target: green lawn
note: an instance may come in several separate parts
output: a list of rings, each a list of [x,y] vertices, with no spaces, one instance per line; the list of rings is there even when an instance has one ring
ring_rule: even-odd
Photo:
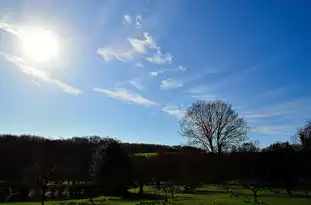
[[[133,155],[138,156],[145,156],[146,158],[155,157],[159,155],[159,153],[136,153]]]
[[[169,198],[169,202],[165,203],[160,199],[144,199],[136,200],[138,199],[127,200],[119,198],[113,197],[98,197],[93,199],[96,205],[104,205],[108,204],[113,205],[135,205],[140,203],[149,202],[162,202],[162,204],[179,205],[190,205],[194,204],[201,205],[254,205],[252,193],[250,191],[237,186],[231,186],[232,191],[239,194],[239,198],[232,197],[230,193],[225,192],[217,186],[210,185],[198,188],[196,193],[192,194],[176,194],[174,199]],[[277,195],[268,190],[264,190],[259,193],[258,200],[262,202],[267,205],[311,205],[311,199],[304,198],[300,197],[289,197],[282,193]],[[87,198],[82,200],[53,201],[46,202],[46,205],[91,205],[91,201],[89,203]],[[149,194],[153,194],[153,196],[164,196],[164,192],[155,190],[151,187],[145,187],[144,191]],[[16,203],[6,203],[12,205],[40,205],[40,202],[18,202]],[[135,193],[139,190],[136,189],[131,189],[131,192]]]

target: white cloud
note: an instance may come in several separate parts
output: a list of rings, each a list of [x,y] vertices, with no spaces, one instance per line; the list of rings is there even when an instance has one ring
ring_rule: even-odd
[[[169,53],[162,53],[161,48],[156,43],[153,39],[151,35],[150,36],[147,31],[143,33],[143,38],[127,37],[127,41],[131,47],[125,50],[113,46],[98,48],[97,53],[99,54],[107,61],[117,60],[119,61],[126,62],[134,60],[136,58],[143,59],[151,63],[156,64],[172,64],[173,56]],[[136,16],[136,26],[141,26],[140,22],[143,18],[140,16]],[[125,15],[124,18],[127,23],[132,22],[130,15]],[[179,71],[183,71],[186,69],[180,65],[177,69]]]
[[[175,80],[171,78],[167,78],[169,79],[163,80],[162,79],[161,83],[160,87],[163,89],[173,89],[178,88],[183,86],[183,83],[179,81]]]
[[[150,35],[146,32],[143,34],[145,39],[132,38],[128,38],[128,40],[132,47],[132,49],[138,53],[145,54],[147,53],[147,48],[154,49],[158,52],[159,48],[154,41]]]
[[[53,84],[63,90],[63,91],[74,95],[78,95],[82,93],[82,90],[75,88],[59,80],[53,79],[48,73],[44,72],[44,70],[36,68],[36,67],[30,65],[21,58],[14,56],[9,56],[3,53],[1,53],[2,57],[3,55],[5,59],[11,62],[16,66],[24,73],[28,75],[32,76],[47,83]]]
[[[171,64],[172,62],[172,55],[169,53],[168,53],[164,55],[160,53],[158,53],[154,55],[150,57],[150,56],[145,58],[145,60],[146,60],[152,63],[157,64]]]
[[[98,48],[97,53],[103,57],[105,61],[111,61],[116,60],[124,62],[128,62],[134,60],[135,58],[142,57],[148,54],[148,49],[150,49],[154,51],[152,52],[160,53],[160,49],[153,40],[151,36],[150,37],[146,31],[143,35],[144,35],[144,39],[132,38],[131,37],[127,38],[127,40],[131,46],[132,47],[127,49],[123,49],[107,46],[109,47]],[[166,54],[167,61],[170,61],[170,56]],[[136,63],[136,65],[140,66],[143,64],[141,63]]]
[[[149,75],[153,77],[160,75],[161,74],[165,72],[162,70],[157,70],[159,71],[155,71],[149,72]]]
[[[128,40],[132,47],[135,52],[139,53],[144,54],[146,53],[146,49],[145,46],[147,45],[145,40],[142,40],[134,38],[128,38]]]
[[[139,83],[133,80],[129,81],[130,84],[138,90],[143,90],[144,88],[144,86],[143,86]]]
[[[105,61],[120,60],[118,61],[126,62],[131,60],[134,59],[135,55],[135,54],[132,50],[124,51],[120,50],[116,50],[112,48],[108,47],[104,48],[99,48],[97,51],[97,53],[103,57]]]
[[[174,106],[167,106],[165,107],[161,110],[169,114],[174,116],[179,119],[182,119],[185,114],[186,114],[186,110],[185,109],[181,109]]]
[[[136,17],[136,28],[141,28],[142,26],[141,22],[142,20],[142,16],[138,15]]]
[[[149,75],[152,76],[158,76],[159,74],[159,72],[155,72],[154,70],[154,72],[150,72]]]
[[[151,105],[155,105],[156,103],[138,94],[130,92],[130,91],[123,89],[119,89],[111,90],[100,88],[94,88],[93,90],[96,92],[100,92],[105,94],[110,97],[118,100],[128,102],[132,102],[138,104],[143,105],[147,107]]]
[[[124,21],[129,24],[132,24],[132,21],[131,16],[126,14],[125,16],[124,14]]]

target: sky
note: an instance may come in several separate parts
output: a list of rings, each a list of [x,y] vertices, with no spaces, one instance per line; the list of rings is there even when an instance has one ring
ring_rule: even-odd
[[[295,1],[277,0],[227,1],[145,0],[126,0],[122,1],[106,0],[81,1],[71,0],[14,0],[1,0],[0,10],[0,133],[23,134],[33,134],[52,138],[95,135],[115,137],[123,141],[174,145],[187,143],[187,140],[178,133],[179,121],[185,113],[185,109],[198,100],[221,100],[232,105],[233,109],[246,119],[250,127],[249,138],[260,142],[261,147],[273,142],[290,140],[298,128],[311,118],[311,11],[311,1],[305,0]],[[44,63],[28,56],[35,48],[29,38],[39,39],[35,32],[22,33],[22,28],[42,28],[52,32],[57,42],[58,54]],[[41,52],[35,54],[51,57],[53,53],[53,46],[51,38]]]

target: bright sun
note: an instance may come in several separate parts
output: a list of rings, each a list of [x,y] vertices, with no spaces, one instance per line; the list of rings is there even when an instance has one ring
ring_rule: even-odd
[[[58,41],[56,35],[52,32],[48,30],[46,30],[42,28],[33,28],[35,29],[31,29],[23,30],[20,37],[22,42],[22,48],[25,55],[29,60],[40,63],[44,63],[53,59],[57,58],[58,54]]]

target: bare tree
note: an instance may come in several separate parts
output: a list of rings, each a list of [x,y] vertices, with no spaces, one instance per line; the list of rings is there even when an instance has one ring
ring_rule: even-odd
[[[305,125],[305,126],[299,129],[298,130],[298,131],[296,135],[296,137],[302,146],[303,149],[311,150],[311,120],[309,120]]]
[[[260,150],[259,145],[259,141],[251,141],[249,142],[245,142],[239,147],[237,149],[238,152],[259,152]]]
[[[227,150],[234,145],[238,145],[243,142],[247,139],[247,126],[245,120],[241,117],[233,110],[232,111],[231,105],[225,103],[221,101],[205,102],[207,101],[198,101],[188,108],[186,113],[184,117],[180,123],[180,132],[183,136],[188,137],[192,144],[196,144],[201,146],[208,151],[213,153],[220,154]]]

